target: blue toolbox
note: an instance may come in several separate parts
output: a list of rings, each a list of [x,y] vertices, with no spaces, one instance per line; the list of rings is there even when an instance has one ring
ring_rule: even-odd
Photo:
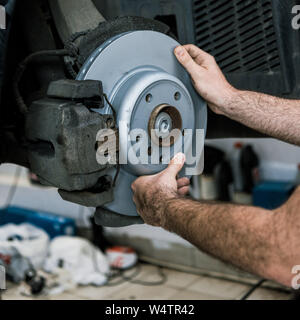
[[[76,233],[76,229],[75,220],[50,213],[42,212],[15,207],[8,207],[0,210],[0,226],[2,226],[10,223],[17,224],[28,223],[40,228],[47,232],[50,238],[52,239],[58,236],[74,236]]]
[[[293,192],[295,188],[295,184],[288,182],[284,182],[266,181],[259,184],[254,188],[253,193],[253,204],[256,206],[271,210],[279,207],[285,203],[289,198]]]

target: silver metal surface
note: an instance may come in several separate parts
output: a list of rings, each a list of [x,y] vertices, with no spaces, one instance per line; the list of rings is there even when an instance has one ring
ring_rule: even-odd
[[[175,40],[161,33],[150,31],[137,31],[119,35],[106,42],[93,53],[82,68],[78,76],[77,80],[102,80],[104,91],[117,112],[119,129],[120,154],[127,154],[128,150],[137,142],[132,140],[128,132],[134,129],[142,129],[147,133],[149,121],[154,110],[162,104],[174,107],[180,115],[182,129],[202,129],[206,130],[207,112],[206,104],[195,91],[188,75],[175,58],[173,51],[178,44]],[[171,147],[158,146],[155,148],[151,147],[152,154],[149,154],[149,159],[157,152],[164,163],[154,164],[129,163],[122,166],[114,193],[115,201],[105,206],[112,211],[127,215],[138,215],[132,200],[131,184],[138,176],[158,173],[166,168],[171,156],[182,150],[182,142],[179,138]],[[155,126],[166,134],[173,126],[172,119],[169,114],[163,111],[156,117]],[[94,111],[104,114],[112,113],[110,108],[107,104],[104,109]],[[185,146],[185,150],[193,148],[192,138]],[[114,176],[115,168],[109,173]]]
[[[165,112],[161,112],[157,117],[155,123],[155,128],[160,135],[164,138],[168,136],[169,134],[173,129],[173,123],[171,118],[169,114]]]

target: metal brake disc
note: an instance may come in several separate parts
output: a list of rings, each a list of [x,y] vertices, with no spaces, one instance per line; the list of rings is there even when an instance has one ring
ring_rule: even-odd
[[[207,113],[206,103],[195,91],[191,83],[189,76],[176,59],[173,53],[175,47],[179,45],[174,39],[162,33],[151,31],[134,31],[121,34],[108,40],[92,53],[83,66],[76,80],[102,80],[104,91],[116,111],[119,133],[119,143],[120,153],[127,154],[128,149],[132,147],[137,141],[131,141],[130,131],[134,129],[141,129],[149,135],[150,129],[158,130],[162,138],[152,142],[149,136],[148,156],[153,158],[153,153],[158,153],[159,160],[157,164],[137,164],[130,163],[121,165],[120,171],[114,191],[114,201],[103,207],[117,213],[130,216],[138,215],[132,199],[131,185],[138,176],[158,173],[164,169],[172,156],[182,150],[182,139],[177,139],[168,144],[164,138],[173,129],[179,129],[182,133],[184,129],[191,129],[193,133],[198,129],[206,131]],[[195,147],[195,139],[191,139],[184,145],[184,151]],[[107,103],[104,109],[94,111],[103,114],[109,114],[113,112]],[[114,178],[116,171],[114,167],[109,174]],[[201,165],[201,157],[196,165]]]

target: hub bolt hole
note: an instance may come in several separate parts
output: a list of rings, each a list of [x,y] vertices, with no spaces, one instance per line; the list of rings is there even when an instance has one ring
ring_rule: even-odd
[[[153,98],[152,94],[147,94],[145,99],[147,103],[150,103],[151,102]]]
[[[181,95],[180,92],[176,92],[174,95],[174,99],[177,101],[179,101],[181,99]]]

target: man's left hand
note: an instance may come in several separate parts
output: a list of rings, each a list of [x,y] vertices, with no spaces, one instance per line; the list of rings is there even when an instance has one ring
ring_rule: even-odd
[[[164,215],[166,206],[168,202],[179,197],[182,197],[188,194],[190,181],[188,178],[182,178],[177,180],[177,176],[183,167],[185,162],[185,155],[179,152],[171,161],[167,169],[156,175],[141,177],[132,184],[132,189],[134,193],[133,201],[136,205],[138,212],[146,223],[155,226],[164,226],[166,220]]]

